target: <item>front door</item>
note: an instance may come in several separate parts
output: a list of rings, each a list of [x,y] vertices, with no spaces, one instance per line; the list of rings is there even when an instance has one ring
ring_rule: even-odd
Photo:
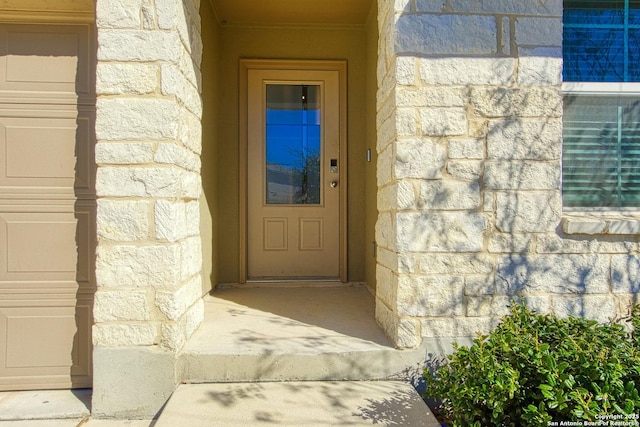
[[[339,280],[343,275],[341,262],[344,251],[341,237],[344,232],[341,209],[345,180],[345,161],[341,148],[344,122],[341,118],[341,76],[339,70],[293,69],[256,69],[247,70],[247,267],[249,280]]]

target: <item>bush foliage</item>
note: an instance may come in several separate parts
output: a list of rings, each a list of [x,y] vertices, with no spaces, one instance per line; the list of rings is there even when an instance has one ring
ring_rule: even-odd
[[[540,315],[521,305],[514,305],[491,335],[477,337],[470,347],[456,347],[456,352],[448,357],[448,362],[434,373],[425,368],[426,397],[442,400],[440,411],[445,422],[451,426],[543,426],[552,421],[594,421],[606,414],[640,414],[640,306],[634,307],[630,317],[605,325],[589,320],[571,317],[563,319],[550,315]],[[624,328],[623,322],[630,322],[634,328]]]

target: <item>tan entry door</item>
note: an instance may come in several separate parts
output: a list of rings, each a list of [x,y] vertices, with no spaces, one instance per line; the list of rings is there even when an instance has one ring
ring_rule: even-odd
[[[249,69],[247,78],[248,168],[247,186],[248,262],[248,278],[255,280],[304,279],[337,280],[341,278],[341,256],[344,250],[341,243],[341,234],[344,228],[341,219],[341,203],[345,182],[345,161],[341,151],[341,88],[340,71],[281,69]]]
[[[92,25],[30,25],[0,24],[0,390],[81,387],[91,387],[91,339],[92,305],[95,284],[93,254],[95,250],[95,201],[93,155],[95,98],[92,35]]]

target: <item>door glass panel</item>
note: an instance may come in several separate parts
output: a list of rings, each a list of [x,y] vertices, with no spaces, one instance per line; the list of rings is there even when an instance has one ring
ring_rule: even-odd
[[[320,85],[311,85],[267,84],[266,89],[266,190],[266,204],[277,204],[316,205],[321,203],[320,196],[321,174],[320,170],[321,136]]]

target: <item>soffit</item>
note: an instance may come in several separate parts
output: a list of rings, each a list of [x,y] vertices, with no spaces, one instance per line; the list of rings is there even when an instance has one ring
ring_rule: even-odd
[[[230,25],[241,24],[280,25],[361,25],[365,24],[373,0],[211,0],[221,23]]]

